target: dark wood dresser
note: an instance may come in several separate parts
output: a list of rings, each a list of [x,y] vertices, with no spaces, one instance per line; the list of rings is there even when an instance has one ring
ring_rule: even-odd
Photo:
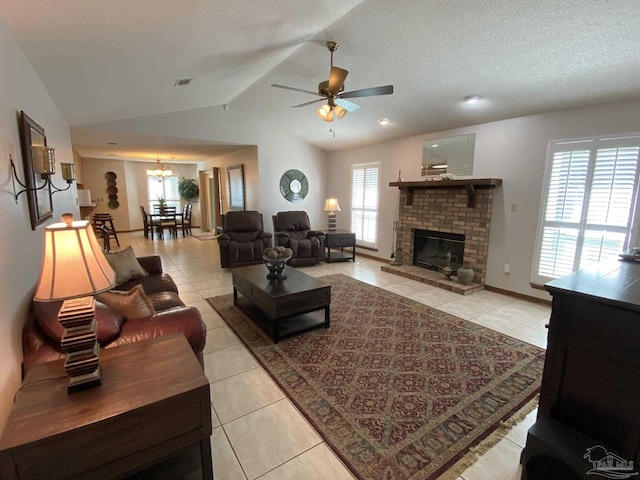
[[[586,473],[593,467],[586,449],[600,445],[608,452],[640,466],[640,263],[619,261],[583,269],[566,277],[552,281],[545,286],[553,297],[552,311],[549,327],[547,352],[542,383],[537,421],[529,431],[527,443],[522,455],[523,479],[527,479],[526,463],[534,457],[544,455],[558,459],[570,467],[581,478],[594,478]]]

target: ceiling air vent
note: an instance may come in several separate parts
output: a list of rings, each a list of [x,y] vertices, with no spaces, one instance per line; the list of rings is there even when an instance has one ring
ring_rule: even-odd
[[[188,78],[189,79],[180,79],[175,82],[174,87],[183,86],[187,86],[191,83],[192,79]]]

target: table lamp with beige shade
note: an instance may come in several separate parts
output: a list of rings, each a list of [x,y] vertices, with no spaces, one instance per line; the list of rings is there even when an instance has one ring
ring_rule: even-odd
[[[73,214],[62,214],[63,222],[50,225],[44,228],[45,236],[43,262],[34,300],[42,302],[64,301],[58,314],[58,319],[65,329],[61,341],[61,348],[67,353],[64,367],[70,379],[67,389],[69,393],[100,385],[99,346],[97,342],[95,315],[95,300],[93,296],[112,288],[115,283],[115,273],[104,256],[89,221],[73,221]]]
[[[335,211],[341,211],[338,203],[338,199],[335,197],[328,197],[325,201],[324,211],[328,211],[328,231],[336,231],[336,216]]]

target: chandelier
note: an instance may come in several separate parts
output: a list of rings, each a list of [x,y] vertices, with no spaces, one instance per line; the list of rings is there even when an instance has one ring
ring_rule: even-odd
[[[173,174],[172,170],[164,166],[160,161],[159,157],[157,157],[155,168],[151,169],[147,169],[146,172],[149,177],[158,177],[158,179],[165,177],[172,176]]]

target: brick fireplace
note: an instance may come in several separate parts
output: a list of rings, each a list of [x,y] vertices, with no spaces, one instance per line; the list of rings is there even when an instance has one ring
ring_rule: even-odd
[[[400,229],[397,235],[397,244],[402,250],[403,265],[411,265],[414,254],[414,230],[425,230],[464,235],[464,261],[469,263],[475,272],[474,283],[478,286],[484,285],[486,269],[494,188],[503,182],[499,179],[473,179],[435,182],[392,182],[388,185],[399,187],[401,191],[398,217]],[[395,270],[384,268],[385,272]]]

